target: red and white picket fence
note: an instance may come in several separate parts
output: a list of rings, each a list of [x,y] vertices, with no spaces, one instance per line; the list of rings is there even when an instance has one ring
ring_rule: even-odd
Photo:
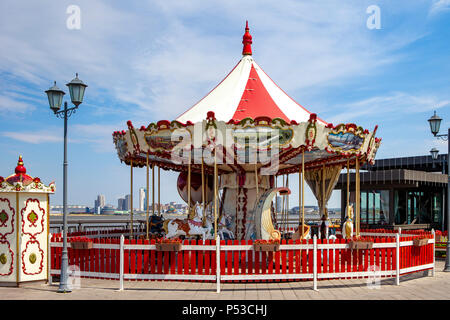
[[[269,282],[313,280],[313,286],[316,291],[318,280],[327,279],[372,278],[377,275],[383,277],[395,277],[398,285],[401,275],[429,269],[434,276],[434,231],[418,235],[401,235],[397,233],[392,237],[384,235],[362,237],[373,242],[373,249],[350,249],[349,240],[342,239],[328,240],[313,239],[305,240],[282,240],[279,252],[255,252],[252,240],[207,241],[185,240],[180,252],[156,251],[155,240],[128,240],[121,236],[117,238],[93,238],[93,249],[73,249],[68,246],[69,265],[75,265],[79,268],[81,278],[118,279],[123,290],[123,280],[166,280],[216,282],[220,292],[220,282]],[[59,234],[50,237],[49,278],[60,275],[62,239]],[[427,244],[419,247],[413,245],[413,238],[428,238]]]

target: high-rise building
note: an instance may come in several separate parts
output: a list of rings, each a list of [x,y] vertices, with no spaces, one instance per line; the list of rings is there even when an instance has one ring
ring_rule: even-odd
[[[125,196],[125,203],[124,210],[126,211],[130,211],[132,207],[131,199],[131,195],[129,194]]]
[[[100,210],[105,206],[105,196],[103,195],[98,195],[96,200],[94,202],[94,213],[96,214],[100,214]]]
[[[125,199],[123,198],[119,198],[118,201],[118,210],[120,211],[124,211],[125,209]]]
[[[139,190],[139,211],[143,211],[147,208],[145,206],[146,198],[146,189],[141,187]]]
[[[100,194],[101,195],[98,195],[97,199],[100,207],[104,207],[105,205],[105,196]]]

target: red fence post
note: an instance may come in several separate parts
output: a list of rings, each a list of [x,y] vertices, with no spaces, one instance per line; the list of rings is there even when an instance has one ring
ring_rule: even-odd
[[[143,253],[144,257],[143,258],[143,272],[144,274],[148,274],[149,272],[149,252],[148,247]],[[149,246],[150,242],[148,239],[144,239],[143,243],[144,243],[145,246]]]
[[[301,263],[302,273],[304,274],[308,273],[308,269],[307,268],[308,264],[307,253],[307,249],[302,249],[301,252]],[[301,243],[305,245],[310,241],[303,239],[302,238]]]
[[[329,249],[322,249],[322,252],[321,250],[323,257],[322,262],[323,266],[322,271],[324,273],[328,273],[329,261]],[[327,244],[329,243],[328,239],[323,239],[322,242],[322,244]]]
[[[252,275],[253,273],[253,256],[254,250],[252,249],[250,249],[247,253],[248,264],[247,269],[247,273],[248,275]],[[248,240],[248,245],[253,245],[253,241],[252,240]],[[249,280],[249,282],[253,282],[253,280]]]
[[[130,273],[129,256],[130,254],[129,249],[124,249],[124,274],[128,274]],[[128,245],[130,243],[129,239],[124,239],[124,245]]]
[[[203,261],[205,256],[205,252],[207,251],[196,251],[198,252],[197,256],[198,262],[197,267],[197,271],[199,275],[203,275]],[[198,243],[199,246],[203,246],[205,245],[205,241],[201,240],[199,240]]]
[[[237,250],[233,251],[234,261],[234,268],[233,273],[234,275],[238,275],[239,273],[239,252],[240,251]],[[234,240],[233,243],[236,246],[240,245],[239,244],[239,240]],[[238,282],[240,281],[234,280],[234,282]]]
[[[212,250],[211,253],[211,270],[213,275],[216,275],[217,273],[217,268],[221,266],[217,266],[216,251],[217,250]],[[212,245],[216,245],[216,239],[212,240]]]
[[[293,274],[294,272],[294,250],[290,249],[288,252],[288,272],[289,274]],[[289,245],[293,245],[294,242],[291,238],[288,242]]]
[[[184,250],[183,250],[176,252],[177,256],[177,274],[181,275],[182,273],[183,275],[183,254]],[[158,260],[159,256],[160,252],[158,252],[155,256]],[[152,265],[152,268],[154,268],[154,265]],[[156,240],[152,240],[152,242],[154,241]],[[152,251],[151,255],[153,253]]]
[[[136,274],[136,249],[131,249],[130,256],[130,273],[132,274]],[[130,244],[132,245],[136,244],[136,240],[132,239],[131,241],[130,239]],[[132,281],[135,281],[135,279],[132,279]]]
[[[196,259],[197,251],[195,250],[190,250],[190,274],[197,274],[196,265]],[[195,245],[197,241],[195,240],[191,240],[191,245]]]
[[[282,250],[281,253],[281,264],[282,274],[287,274],[287,250]],[[281,242],[281,244],[286,245],[286,241],[284,238]],[[283,282],[287,280],[286,279],[282,279]],[[271,261],[268,261],[269,264],[271,264]]]
[[[381,254],[380,269],[381,271],[385,271],[386,269],[386,250],[385,248],[381,248]],[[386,237],[385,239],[384,237],[380,239],[380,242],[384,245],[386,242]],[[384,277],[383,275],[382,277]]]
[[[273,255],[275,256],[275,274],[280,274],[281,272],[281,255],[280,251],[276,251]],[[262,267],[263,265],[262,273],[265,274],[267,273],[266,268],[267,263],[266,252],[262,252],[262,262],[263,260]],[[273,264],[273,261],[269,261],[269,264]],[[279,281],[281,280],[277,279],[275,281],[277,282],[281,282]],[[274,281],[274,280],[269,280],[270,281]],[[264,282],[266,282],[265,279]]]
[[[225,259],[226,257],[226,252],[221,247],[220,256],[220,274],[223,275],[227,274],[225,269],[226,263]],[[226,241],[224,240],[220,240],[220,246],[226,245]],[[211,254],[214,254],[214,252],[211,252]],[[208,259],[207,261],[209,261]],[[211,274],[213,274],[212,272]]]
[[[241,250],[240,261],[240,274],[244,274],[243,275],[247,274],[246,259],[246,255],[247,251],[245,250]],[[242,240],[240,241],[241,245],[246,245],[246,241],[244,240]],[[246,279],[245,281],[247,281]]]
[[[137,252],[137,274],[143,274],[143,251],[142,249],[138,249]],[[137,242],[138,245],[142,245],[143,244],[143,240],[142,239],[138,239]]]
[[[152,249],[151,249],[149,253],[149,258],[150,272],[151,274],[155,274],[156,272],[156,248]],[[155,239],[151,239],[150,241],[150,245],[155,245],[156,243]],[[177,254],[179,254],[178,252]]]

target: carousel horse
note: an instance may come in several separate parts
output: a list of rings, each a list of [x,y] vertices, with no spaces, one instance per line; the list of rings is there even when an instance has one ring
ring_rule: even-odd
[[[165,220],[163,224],[163,228],[165,232],[165,237],[170,238],[181,236],[189,237],[192,236],[202,236],[203,240],[209,239],[213,239],[213,230],[214,230],[212,222],[208,218],[204,219],[204,211],[200,210],[199,206],[195,205],[194,208],[195,216],[191,219],[171,219]]]
[[[353,234],[353,205],[349,205],[351,206],[347,206],[347,218],[342,228],[342,235],[344,239],[348,239],[352,238]]]
[[[162,236],[163,232],[164,232],[163,225],[164,221],[163,217],[156,215],[151,215],[149,218],[149,234],[154,235],[159,237]]]
[[[227,227],[227,220],[228,216],[224,213],[223,212],[222,218],[218,224],[218,233],[220,237],[221,240],[231,240],[235,239],[234,233],[230,230]]]

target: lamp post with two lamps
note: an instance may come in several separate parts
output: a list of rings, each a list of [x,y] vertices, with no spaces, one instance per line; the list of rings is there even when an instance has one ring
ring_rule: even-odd
[[[434,115],[428,120],[432,134],[436,137],[448,142],[447,167],[448,165],[447,174],[448,175],[447,192],[447,239],[446,258],[445,263],[444,272],[450,272],[450,163],[449,159],[450,151],[450,144],[449,140],[450,134],[450,127],[447,134],[439,134],[440,125],[442,120],[439,116],[436,115],[436,111],[434,111]],[[433,159],[437,159],[438,150],[434,148],[430,152],[432,155]]]
[[[68,265],[67,236],[67,165],[68,167],[67,158],[67,120],[76,110],[83,100],[85,89],[88,86],[78,79],[78,75],[70,82],[66,84],[69,89],[71,100],[75,106],[71,108],[68,108],[67,102],[64,102],[64,109],[60,110],[62,102],[63,96],[66,93],[56,86],[56,81],[54,82],[54,86],[45,91],[48,97],[49,105],[57,117],[64,119],[64,151],[63,174],[63,247],[61,261],[60,286],[59,284],[58,292],[64,293],[71,292],[71,289],[68,284],[68,279],[67,275]]]

